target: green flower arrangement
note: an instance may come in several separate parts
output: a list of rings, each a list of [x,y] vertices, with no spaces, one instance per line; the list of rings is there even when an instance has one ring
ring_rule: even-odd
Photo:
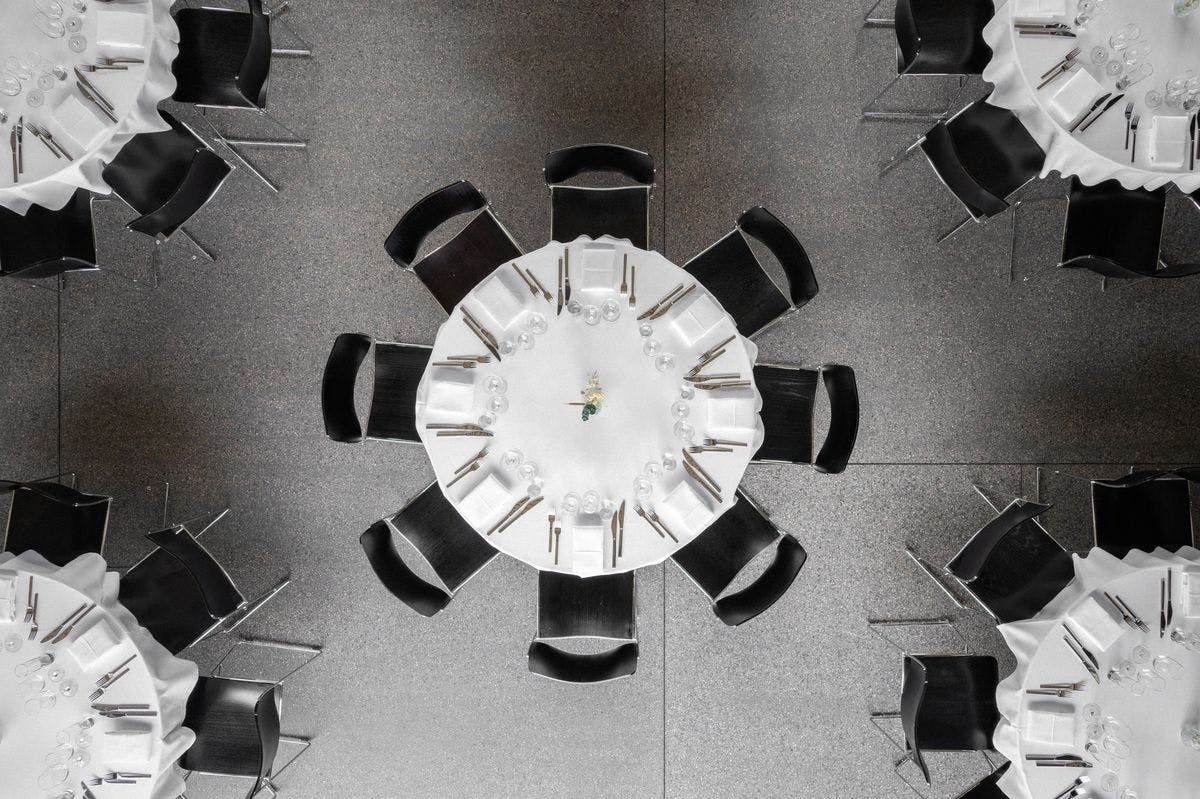
[[[600,385],[597,373],[593,372],[589,377],[587,383],[581,393],[585,400],[582,411],[582,420],[586,421],[593,415],[599,412],[604,395],[604,393]]]

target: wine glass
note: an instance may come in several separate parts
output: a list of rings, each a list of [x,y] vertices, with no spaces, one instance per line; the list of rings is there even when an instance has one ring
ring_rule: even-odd
[[[1134,23],[1127,23],[1121,27],[1109,37],[1109,43],[1112,48],[1116,50],[1123,50],[1131,43],[1141,38],[1142,32],[1140,26]]]
[[[1185,669],[1179,662],[1165,655],[1159,655],[1153,659],[1152,666],[1153,670],[1158,674],[1164,677],[1169,677],[1175,680],[1183,680],[1185,673]]]
[[[1141,62],[1127,69],[1115,85],[1118,90],[1122,91],[1148,77],[1153,74],[1153,65],[1148,62]]]

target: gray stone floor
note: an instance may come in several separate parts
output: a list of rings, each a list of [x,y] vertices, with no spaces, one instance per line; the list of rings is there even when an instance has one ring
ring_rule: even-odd
[[[19,285],[0,285],[6,344],[0,376],[0,475],[29,478],[68,469],[88,488],[118,496],[107,553],[113,566],[130,566],[148,547],[140,536],[160,520],[165,481],[173,520],[228,505],[233,514],[205,539],[250,594],[290,571],[294,584],[251,625],[263,635],[324,644],[325,657],[287,683],[284,730],[315,737],[314,747],[279,780],[286,797],[907,797],[887,741],[866,722],[869,711],[895,708],[900,657],[866,629],[868,616],[959,615],[975,649],[1004,656],[994,629],[943,600],[902,557],[906,541],[941,563],[989,516],[971,482],[1012,494],[1032,492],[1039,463],[1084,474],[1119,474],[1128,464],[1200,461],[1198,280],[1101,292],[1096,280],[1038,275],[1056,260],[1061,208],[1046,203],[1021,211],[1014,281],[1009,281],[1007,218],[939,247],[935,237],[958,221],[956,204],[921,162],[907,163],[881,184],[876,168],[920,133],[919,125],[859,123],[857,108],[889,78],[895,62],[889,31],[860,31],[860,3],[444,0],[435,3],[299,1],[290,21],[316,51],[313,61],[276,61],[271,88],[274,113],[313,142],[307,155],[262,153],[259,163],[284,190],[275,198],[241,170],[190,229],[220,256],[212,266],[169,255],[157,289],[124,280],[149,264],[151,246],[120,228],[129,215],[112,203],[97,206],[104,272],[70,280],[60,295]],[[636,677],[613,685],[573,690],[529,676],[523,663],[535,616],[535,573],[501,556],[436,619],[424,620],[400,606],[370,577],[356,542],[359,531],[426,485],[433,475],[419,447],[333,444],[322,435],[317,386],[330,341],[343,330],[429,343],[443,314],[417,283],[386,258],[381,241],[404,209],[427,191],[462,177],[476,182],[520,241],[534,248],[549,238],[541,155],[580,141],[614,141],[649,150],[658,158],[652,244],[680,263],[730,228],[738,212],[761,202],[794,227],[810,251],[823,291],[798,317],[760,338],[763,359],[811,364],[837,359],[857,369],[864,417],[854,465],[840,478],[778,466],[753,468],[744,483],[807,548],[811,557],[793,591],[770,613],[738,630],[726,629],[673,566],[639,572],[641,660]],[[1058,501],[1050,526],[1072,548],[1088,546],[1086,491],[1047,470],[1042,495]],[[963,755],[935,758],[936,794],[949,795],[982,773],[982,760]],[[1200,220],[1180,206],[1171,215],[1166,254],[1195,253]],[[192,797],[238,797],[237,785],[199,780]],[[894,99],[936,103],[943,89],[933,84]],[[247,118],[212,115],[225,130],[253,132]],[[1036,191],[1062,195],[1058,179]]]

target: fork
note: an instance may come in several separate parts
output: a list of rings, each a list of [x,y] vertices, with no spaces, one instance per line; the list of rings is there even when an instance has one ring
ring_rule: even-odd
[[[40,593],[35,593],[33,600],[33,615],[28,640],[31,641],[35,639],[39,629],[37,619],[37,613],[39,602]]]
[[[1127,104],[1124,111],[1124,115],[1126,120],[1126,129],[1124,150],[1128,150],[1130,143],[1130,129],[1132,114],[1134,107],[1134,102],[1130,100]]]
[[[747,446],[746,442],[740,442],[728,440],[709,438],[703,438],[705,446]]]

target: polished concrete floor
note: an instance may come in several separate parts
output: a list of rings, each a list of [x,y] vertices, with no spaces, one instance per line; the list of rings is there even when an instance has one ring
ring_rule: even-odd
[[[910,161],[881,183],[877,167],[921,132],[919,125],[860,123],[857,108],[891,77],[895,62],[890,31],[860,30],[860,3],[485,0],[301,1],[289,21],[314,49],[313,60],[276,61],[271,88],[273,113],[312,142],[308,153],[255,153],[282,192],[272,197],[242,169],[189,229],[219,256],[213,265],[166,252],[157,288],[129,282],[149,264],[151,245],[120,228],[129,215],[112,202],[97,207],[104,271],[69,280],[63,293],[0,285],[5,350],[0,370],[0,476],[24,478],[73,470],[85,488],[117,495],[107,555],[115,568],[130,565],[149,548],[140,535],[160,522],[166,483],[173,521],[227,505],[233,513],[204,539],[249,594],[290,572],[294,583],[249,625],[256,634],[324,645],[325,656],[286,683],[284,731],[314,737],[313,747],[278,780],[287,797],[909,797],[891,768],[896,751],[868,722],[869,711],[895,709],[900,656],[866,628],[867,618],[933,614],[959,617],[974,648],[1003,655],[999,637],[976,612],[955,609],[902,556],[905,542],[943,563],[990,513],[971,485],[1057,501],[1048,524],[1069,548],[1089,546],[1086,487],[1053,471],[1112,476],[1136,464],[1200,462],[1199,280],[1101,291],[1097,280],[1044,272],[1056,261],[1062,206],[1046,202],[1021,209],[1014,267],[1009,267],[1010,218],[937,245],[960,211],[922,162]],[[524,654],[535,625],[535,573],[501,556],[432,621],[404,609],[372,579],[356,536],[433,479],[422,449],[398,444],[336,445],[323,437],[317,387],[331,340],[342,330],[428,343],[444,315],[421,286],[387,259],[381,242],[403,210],[433,188],[467,177],[482,189],[519,241],[532,249],[548,240],[548,199],[539,168],[545,151],[590,140],[620,142],[654,153],[653,246],[680,263],[728,230],[739,212],[761,202],[794,228],[810,253],[823,291],[802,313],[759,338],[762,360],[808,364],[843,361],[857,369],[864,414],[853,466],[836,478],[797,467],[753,466],[744,484],[811,553],[795,588],[769,613],[737,630],[724,627],[674,566],[639,572],[641,662],[634,678],[594,688],[563,687],[527,674]],[[935,795],[950,795],[983,773],[979,757],[934,757]],[[1170,260],[1196,247],[1200,216],[1173,200],[1165,252]],[[896,103],[939,103],[945,88],[935,81],[897,93]],[[204,779],[188,795],[233,798],[244,785]],[[255,132],[244,116],[210,115],[226,131]],[[1034,191],[1061,196],[1065,184],[1052,179]],[[283,665],[246,663],[244,677]]]

